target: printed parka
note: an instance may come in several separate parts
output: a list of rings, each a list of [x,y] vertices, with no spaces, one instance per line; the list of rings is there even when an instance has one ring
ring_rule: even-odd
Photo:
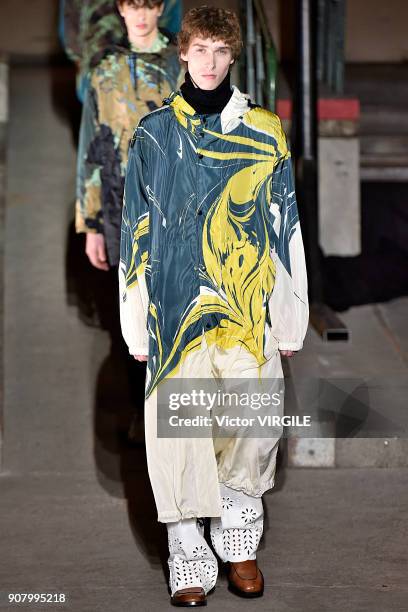
[[[124,182],[129,144],[140,118],[150,111],[161,106],[164,98],[177,87],[181,72],[176,45],[161,31],[153,48],[146,52],[138,52],[115,46],[92,72],[90,86],[86,96],[82,115],[78,153],[77,176],[76,232],[104,233],[109,263],[113,266],[119,264],[119,252]]]
[[[307,279],[303,244],[295,193],[291,158],[280,120],[275,114],[250,103],[249,98],[234,87],[232,97],[221,114],[199,115],[178,92],[173,92],[162,107],[141,119],[132,139],[126,176],[122,223],[119,276],[122,331],[130,353],[148,355],[146,387],[146,398],[165,377],[177,376],[177,369],[200,344],[204,333],[208,342],[224,350],[241,344],[262,365],[278,350],[301,350],[308,323]]]

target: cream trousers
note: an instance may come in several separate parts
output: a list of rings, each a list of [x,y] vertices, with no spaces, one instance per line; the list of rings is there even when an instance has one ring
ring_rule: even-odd
[[[277,453],[281,431],[273,438],[236,437],[232,438],[157,438],[157,387],[145,401],[145,434],[148,471],[158,514],[158,521],[166,523],[194,517],[222,517],[222,504],[219,483],[223,483],[234,490],[243,492],[250,496],[259,497],[274,486]],[[272,346],[266,362],[260,367],[254,357],[241,345],[228,349],[223,349],[216,345],[207,343],[205,331],[203,333],[201,345],[198,350],[191,352],[179,368],[174,378],[257,378],[280,379],[282,387],[283,376],[280,354],[272,339],[268,346]],[[283,411],[283,401],[279,410]]]

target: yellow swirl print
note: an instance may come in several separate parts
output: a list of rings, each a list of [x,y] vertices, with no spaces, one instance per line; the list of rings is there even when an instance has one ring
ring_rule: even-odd
[[[260,216],[263,225],[257,230],[262,234],[251,238],[245,228],[247,224],[253,227],[250,219],[255,213],[260,190],[265,187],[266,202],[270,201],[271,191],[272,161],[258,162],[237,172],[228,182],[223,192],[211,206],[204,223],[202,247],[207,277],[214,289],[200,294],[189,306],[180,322],[171,351],[164,362],[158,317],[155,308],[151,304],[150,311],[155,321],[155,334],[157,339],[159,365],[151,385],[151,389],[158,382],[174,358],[188,327],[197,322],[203,314],[218,313],[225,316],[216,328],[205,333],[209,345],[214,343],[225,349],[243,344],[250,353],[254,355],[261,366],[266,360],[263,350],[263,346],[267,301],[273,289],[275,276],[275,267],[270,255],[270,246],[264,213]],[[165,377],[174,377],[189,354],[200,348],[200,342],[193,338],[185,347],[175,365]]]
[[[262,235],[251,241],[245,227],[255,212],[256,203],[260,189],[265,185],[267,202],[269,201],[271,184],[271,161],[246,167],[231,177],[219,199],[212,205],[205,222],[203,236],[203,255],[208,274],[215,286],[222,288],[228,310],[228,319],[221,322],[220,326],[208,333],[208,340],[224,348],[230,348],[240,343],[245,345],[248,351],[254,355],[260,365],[265,362],[263,343],[266,312],[266,299],[273,289],[275,274],[275,267],[269,253],[270,247],[265,218],[263,217]],[[252,197],[248,202],[248,186],[252,186]]]

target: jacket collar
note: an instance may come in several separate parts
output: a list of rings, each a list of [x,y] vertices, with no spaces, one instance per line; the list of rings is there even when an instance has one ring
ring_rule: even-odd
[[[237,87],[232,85],[233,92],[230,99],[220,115],[222,133],[225,134],[230,132],[236,128],[242,120],[244,114],[250,110],[249,97],[247,94],[243,94]],[[195,110],[183,97],[180,91],[176,91],[171,94],[164,102],[172,107],[178,121],[185,127],[190,129],[194,134],[196,126],[200,124],[200,116]]]
[[[222,130],[223,134],[229,133],[237,127],[243,118],[243,115],[250,110],[249,101],[249,94],[243,94],[236,86],[232,86],[233,90],[232,96],[220,115]]]

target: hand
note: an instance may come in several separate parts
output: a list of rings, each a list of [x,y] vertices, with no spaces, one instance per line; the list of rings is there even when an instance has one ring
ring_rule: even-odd
[[[291,357],[298,351],[284,350],[280,350],[281,355],[287,357]]]
[[[110,270],[107,261],[106,253],[105,240],[103,234],[95,233],[86,233],[86,246],[85,251],[92,265],[98,269],[106,271]]]
[[[141,362],[147,362],[148,360],[148,356],[146,355],[133,355],[134,359]]]

